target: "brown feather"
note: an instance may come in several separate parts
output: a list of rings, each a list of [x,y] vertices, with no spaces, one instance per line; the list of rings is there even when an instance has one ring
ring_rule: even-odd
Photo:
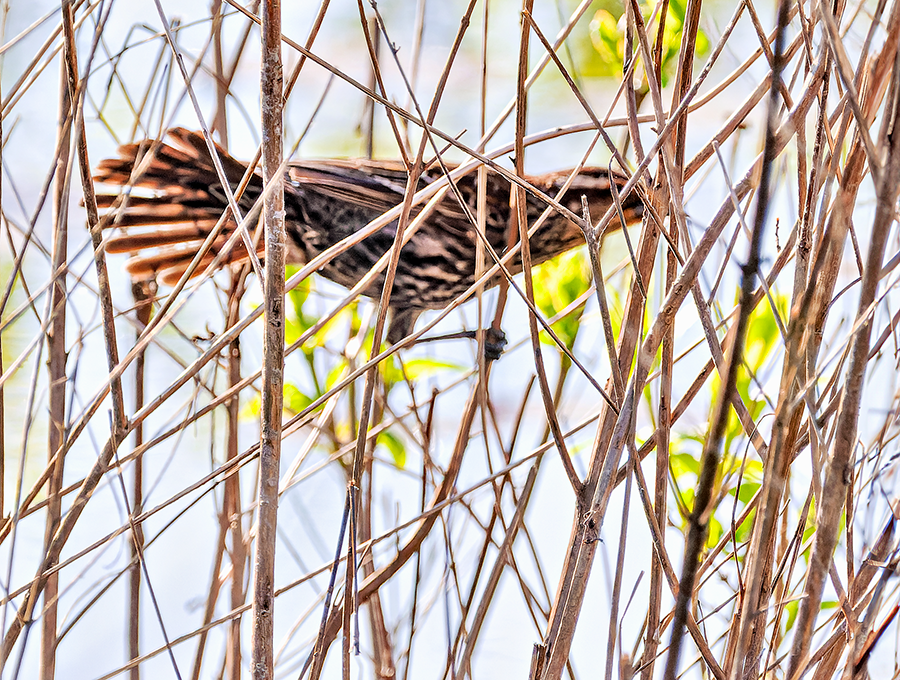
[[[177,281],[228,207],[203,135],[180,128],[169,129],[167,143],[145,141],[120,147],[120,158],[101,161],[94,180],[117,189],[125,188],[127,195],[100,190],[98,204],[110,212],[109,225],[124,229],[107,241],[109,251],[133,253],[126,267],[135,276],[159,276],[164,283]],[[291,163],[285,175],[285,205],[289,261],[302,265],[403,201],[408,177],[402,164],[392,161],[350,160],[323,160]],[[396,321],[388,339],[399,340],[423,310],[441,308],[470,287],[474,280],[477,233],[453,195],[448,194],[402,249],[392,295]],[[320,267],[320,274],[342,285],[352,288],[393,244],[396,221]],[[601,168],[582,168],[559,201],[575,214],[581,215],[581,196],[586,196],[595,222],[612,204],[610,173]],[[579,226],[554,211],[531,239],[532,259],[536,265],[583,242]],[[486,237],[499,254],[506,251],[510,188],[508,181],[494,171],[488,171]],[[525,178],[535,189],[556,198],[571,173],[563,171]],[[215,147],[232,192],[239,186],[248,166]],[[238,206],[244,215],[252,209],[264,186],[258,171],[251,176]],[[236,226],[229,215],[221,233],[196,271],[200,274],[225,245]],[[477,192],[474,172],[455,182],[474,215]],[[634,193],[623,201],[627,223],[641,219],[642,205]],[[542,200],[527,194],[527,215],[531,224],[546,207]],[[224,259],[228,264],[245,261],[248,253],[239,242]],[[363,293],[372,297],[380,295],[384,280],[383,271]],[[430,169],[420,180],[418,190],[440,178],[440,169]],[[514,257],[510,268],[521,272],[521,258]],[[625,179],[614,175],[616,183],[623,186]],[[418,215],[422,207],[416,206],[412,216]],[[621,227],[615,219],[609,229]]]

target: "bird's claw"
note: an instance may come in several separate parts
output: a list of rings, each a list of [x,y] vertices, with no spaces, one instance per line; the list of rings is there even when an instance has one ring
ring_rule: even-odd
[[[494,361],[499,359],[503,352],[505,347],[508,343],[505,333],[499,328],[490,327],[484,331],[484,356],[487,361]]]

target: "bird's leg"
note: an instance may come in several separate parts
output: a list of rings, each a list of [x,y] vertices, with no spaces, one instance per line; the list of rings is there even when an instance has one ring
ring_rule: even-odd
[[[391,314],[387,337],[387,341],[391,344],[395,344],[412,333],[417,318],[421,314],[421,310],[391,308]],[[485,330],[485,343],[484,352],[486,360],[491,361],[499,359],[507,343],[506,337],[502,330],[498,330],[491,327]],[[420,338],[414,344],[443,340],[460,339],[476,339],[477,331],[471,330]]]
[[[407,308],[402,310],[392,306],[390,308],[390,317],[386,339],[388,343],[392,345],[396,344],[412,333],[414,328],[415,322],[421,313],[421,310]]]
[[[507,343],[505,333],[501,330],[490,327],[484,330],[485,339],[484,348],[484,353],[486,360],[491,361],[499,359],[502,354]],[[434,336],[423,337],[417,340],[415,344],[445,340],[460,339],[469,339],[473,340],[477,339],[477,330],[468,330]]]

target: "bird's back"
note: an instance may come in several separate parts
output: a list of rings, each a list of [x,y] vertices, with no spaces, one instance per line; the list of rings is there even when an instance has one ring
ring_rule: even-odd
[[[108,241],[108,251],[132,254],[126,268],[137,277],[159,276],[164,283],[173,283],[182,275],[223,214],[225,222],[201,264],[208,264],[227,244],[236,227],[203,135],[178,128],[168,131],[168,143],[147,141],[121,147],[119,158],[102,161],[95,177],[98,182],[130,188],[126,199],[108,192],[97,195],[101,207],[118,209],[111,222],[122,230]],[[401,204],[407,189],[407,172],[400,162],[361,160],[323,160],[290,163],[285,178],[285,211],[289,263],[305,264]],[[469,210],[464,210],[454,192],[448,190],[424,220],[416,221],[426,202],[415,204],[407,243],[403,246],[392,293],[392,305],[414,320],[421,310],[442,308],[470,288],[475,281],[477,232],[469,217],[477,214],[477,173],[471,171],[454,182]],[[580,216],[582,195],[586,196],[595,222],[612,204],[609,173],[603,168],[582,168],[573,180],[566,171],[525,178],[530,185]],[[319,271],[323,276],[349,288],[357,284],[393,246],[398,221],[394,220],[323,264]],[[486,186],[485,235],[492,248],[501,255],[507,251],[510,216],[510,182],[490,169]],[[583,243],[580,227],[553,209],[529,242],[535,265]],[[232,193],[239,188],[248,166],[218,148],[218,154]],[[254,209],[264,186],[257,171],[248,177],[238,205],[244,215]],[[442,167],[433,164],[421,177],[416,190],[429,189],[432,195],[441,187]],[[533,225],[548,204],[532,193],[527,194],[528,225]],[[240,262],[248,257],[241,240],[232,238],[224,262]],[[642,206],[636,197],[625,200],[626,221],[639,220]],[[380,295],[384,282],[384,268],[362,292],[371,297]],[[515,272],[521,271],[521,260],[517,254],[508,266]],[[622,185],[625,178],[613,175],[612,179]],[[488,269],[494,262],[487,257],[484,265]],[[564,194],[560,193],[568,179],[570,183]]]

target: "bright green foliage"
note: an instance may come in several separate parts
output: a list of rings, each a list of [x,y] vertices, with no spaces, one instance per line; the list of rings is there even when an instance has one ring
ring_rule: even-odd
[[[684,25],[686,0],[670,0],[666,24],[664,30],[662,64],[662,83],[665,87],[668,80],[677,63]],[[702,30],[698,30],[695,48],[695,55],[703,55],[709,50],[709,39]]]
[[[625,36],[623,19],[624,5],[613,5],[608,3],[607,7],[597,10],[590,24],[590,35],[593,46],[600,58],[599,65],[593,64],[592,70],[602,77],[611,77],[620,76],[624,71]],[[669,0],[663,39],[662,64],[662,85],[666,86],[676,67],[681,44],[685,15],[686,0]],[[709,40],[703,31],[699,29],[696,40],[695,55],[703,55],[709,48]],[[649,20],[656,3],[644,1],[640,2],[645,23]],[[636,73],[643,84],[638,88],[644,92],[648,91],[646,77],[641,70]],[[654,40],[657,33],[656,25],[648,26],[648,34]],[[634,49],[638,49],[636,37]]]
[[[765,406],[765,400],[752,398],[760,392],[759,375],[768,373],[767,366],[782,344],[781,334],[771,306],[764,300],[752,313],[749,321],[744,354],[737,376],[737,391],[753,419],[757,421]],[[756,458],[752,449],[748,452],[747,436],[733,410],[729,408],[729,420],[713,491],[713,498],[719,498],[724,491],[737,501],[736,514],[740,514],[759,489],[763,476],[763,464]],[[699,472],[700,460],[692,454],[680,452],[670,455],[670,469],[677,487],[690,490],[682,492],[681,505],[686,508],[692,508],[693,490]],[[697,443],[689,448],[694,451],[705,446],[705,434],[673,441],[673,451],[685,448],[683,444],[692,441]],[[753,512],[737,529],[737,542],[749,540],[752,527]],[[711,517],[708,546],[712,547],[721,536],[716,517]],[[775,302],[779,315],[783,316],[787,301],[776,296]],[[717,378],[712,382],[713,404],[721,388],[721,381]],[[729,514],[732,506],[728,504]]]
[[[814,497],[808,511],[806,522],[802,538],[802,543],[805,544],[811,539],[816,529],[816,524],[815,520],[816,516],[816,502]],[[805,559],[808,559],[810,549],[807,549],[804,554]]]
[[[740,487],[734,487],[727,492],[733,498],[736,493],[738,502],[736,515],[742,513],[744,507],[749,503],[760,488],[763,475],[763,464],[758,460],[753,459],[745,461],[740,481]],[[736,537],[738,544],[748,541],[751,536],[755,514],[755,510],[749,513],[745,521],[736,527]],[[737,477],[739,461],[735,460],[734,468],[732,472],[733,478],[733,483],[737,483]]]
[[[443,361],[431,358],[418,358],[403,362],[403,366],[407,377],[411,380],[416,380],[434,375],[445,370],[449,370],[457,372],[461,372],[465,370],[465,366],[447,361]]]
[[[287,294],[290,304],[286,314],[287,319],[286,328],[286,342],[290,344],[296,341],[300,335],[311,327],[315,323],[315,319],[304,313],[303,306],[309,296],[310,288],[310,278],[307,278]],[[286,274],[288,279],[296,273],[296,267],[288,266]]]
[[[283,387],[283,410],[294,416],[304,410],[312,404],[313,399],[291,383],[285,383]],[[256,395],[248,401],[242,410],[242,417],[257,417],[261,409],[261,399],[259,395]]]
[[[285,341],[289,345],[296,341],[319,321],[317,317],[308,313],[304,308],[311,290],[311,279],[307,278],[295,288],[289,292],[287,296],[290,303],[286,311]],[[346,320],[347,315],[356,315],[356,304],[352,303],[330,321],[311,338],[305,341],[302,350],[310,359],[316,347],[323,347],[331,334],[340,323]],[[287,269],[287,277],[292,276],[298,269],[290,265]]]
[[[799,600],[790,600],[784,605],[787,616],[784,620],[784,632],[790,631],[793,627],[799,611]]]
[[[671,472],[676,480],[682,480],[685,475],[689,474],[693,476],[689,483],[692,487],[699,472],[699,459],[690,453],[676,453],[672,452],[669,457],[669,463]],[[678,441],[673,441],[672,446],[673,452],[681,449],[685,440],[692,439],[703,442],[699,437],[686,437]]]
[[[352,303],[338,314],[313,336],[305,340],[301,349],[301,364],[305,363],[312,381],[313,389],[305,391],[294,383],[284,383],[284,408],[287,413],[298,414],[346,377],[351,369],[350,359],[344,354],[334,352],[334,348],[346,342],[346,338],[358,336],[362,323],[356,303]],[[389,392],[394,385],[408,379],[412,381],[429,377],[446,370],[461,371],[466,367],[451,362],[425,357],[403,361],[395,354],[380,362],[378,367],[385,390]],[[287,294],[286,324],[285,331],[287,344],[294,344],[320,320],[310,312],[307,303],[310,298],[311,280],[307,279]],[[407,456],[404,441],[389,430],[378,434],[377,444],[387,450],[396,467],[404,468]],[[343,440],[353,435],[350,421],[335,416],[331,424],[337,437]],[[369,359],[373,336],[371,329],[363,341],[356,366]],[[258,396],[248,404],[245,413],[256,415],[259,411],[260,405]],[[287,272],[288,278],[297,272],[297,268],[289,267]]]
[[[341,380],[345,377],[349,366],[346,359],[341,359],[330,369],[326,377],[325,390],[329,390]]]
[[[407,457],[405,446],[401,440],[389,430],[385,430],[378,435],[377,440],[377,444],[387,449],[397,468],[404,469]]]
[[[599,75],[606,77],[614,77],[622,74],[623,66],[624,38],[620,31],[617,20],[612,13],[605,9],[600,9],[595,14],[590,25],[590,35],[593,46],[600,57],[601,69]]]
[[[294,385],[290,383],[285,383],[283,392],[284,396],[284,400],[283,409],[293,414],[299,413],[309,406],[313,401],[309,396],[305,394]]]
[[[783,630],[785,634],[793,629],[799,610],[800,600],[790,600],[784,605],[787,616],[784,620]],[[838,602],[833,600],[823,601],[820,606],[822,611],[834,609],[838,606]]]
[[[737,376],[737,391],[754,421],[758,420],[766,404],[763,399],[754,399],[760,392],[759,375],[767,373],[768,365],[783,342],[776,317],[767,301],[762,301],[750,315],[744,354]],[[733,409],[729,409],[729,419],[713,490],[713,498],[719,498],[724,492],[737,502],[736,515],[740,514],[760,487],[764,469],[752,449],[748,452],[747,436]],[[681,489],[680,508],[693,508],[693,491],[700,470],[700,458],[694,454],[703,449],[707,433],[672,440],[670,470],[677,488]],[[708,548],[714,546],[723,533],[717,519],[714,515],[709,524]],[[752,527],[753,512],[746,521],[736,528],[738,542],[749,540]],[[774,297],[780,318],[784,318],[787,302],[782,297]],[[713,404],[721,388],[721,382],[716,375],[711,386]],[[733,506],[728,503],[729,515]]]
[[[767,404],[763,398],[753,398],[760,394],[759,376],[782,343],[781,333],[771,308],[767,302],[763,301],[751,313],[746,336],[743,360],[739,365],[736,380],[736,389],[751,418],[756,422]],[[733,408],[728,409],[728,420],[722,454],[723,461],[729,454],[737,440],[746,446],[746,434]],[[715,373],[712,383],[713,400],[717,399],[722,386],[719,375]],[[781,318],[785,318],[782,310],[786,308],[786,301],[780,297],[776,297],[775,302]]]
[[[764,470],[762,462],[756,459],[748,460],[744,463],[740,487],[731,491],[732,494],[737,493],[737,497],[739,502],[745,505],[750,502],[757,491],[760,488]],[[734,474],[738,471],[735,466]],[[736,464],[740,462],[735,460]]]
[[[745,345],[745,362],[755,369],[761,366],[770,355],[775,345],[780,342],[780,332],[773,311],[767,301],[763,301],[751,314]],[[782,320],[787,318],[787,300],[782,296],[775,296],[774,300],[779,316]]]
[[[722,506],[730,515],[722,520],[731,523],[730,513],[737,494],[737,501],[735,516],[740,515],[759,489],[763,475],[763,464],[753,457],[746,459],[727,454],[722,456],[714,483],[713,498],[719,498],[723,492],[733,500]],[[696,435],[676,438],[672,442],[672,452],[669,461],[670,471],[680,492],[679,506],[689,512],[693,509],[694,489],[700,470],[700,458],[685,449],[697,450],[703,448],[705,437]],[[724,534],[723,525],[714,514],[709,521],[709,531],[707,539],[707,548],[712,549]],[[736,527],[736,535],[738,544],[749,540],[753,525],[754,512],[750,512],[744,522]],[[682,526],[686,525],[686,518],[683,518]],[[736,486],[740,477],[740,487]]]
[[[680,438],[673,439],[669,461],[670,470],[676,483],[676,488],[681,492],[678,501],[678,507],[682,510],[681,527],[687,527],[687,513],[693,511],[696,482],[700,472],[699,458],[684,450],[688,448],[695,449],[698,443],[702,448],[703,439],[697,436],[687,436]],[[722,535],[723,529],[721,524],[713,515],[709,519],[707,545],[714,545]],[[697,442],[690,445],[689,442]]]
[[[534,293],[536,306],[546,318],[553,317],[585,293],[590,285],[589,271],[587,263],[588,255],[584,249],[577,249],[553,259],[543,264],[534,271]],[[581,315],[574,310],[566,316],[555,323],[552,329],[569,348],[573,346],[580,326]],[[543,343],[556,345],[553,340],[543,331],[540,336]]]
[[[385,385],[392,386],[403,380],[403,374],[398,361],[397,353],[379,362],[378,369]],[[370,348],[372,344],[367,342],[366,349]],[[368,359],[368,351],[367,356]]]

